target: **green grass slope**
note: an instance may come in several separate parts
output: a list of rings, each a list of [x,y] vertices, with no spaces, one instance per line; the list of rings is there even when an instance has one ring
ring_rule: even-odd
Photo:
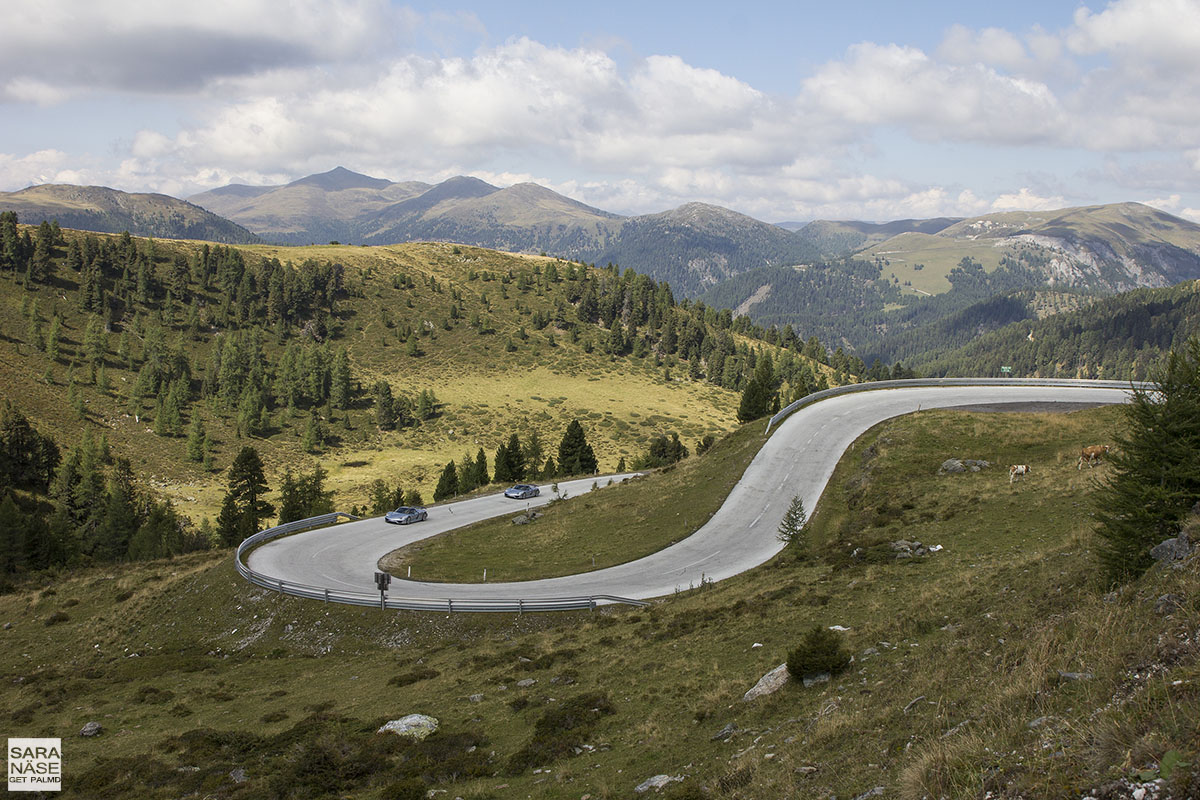
[[[1073,462],[1080,443],[1104,442],[1119,418],[1112,408],[1061,415],[930,412],[888,422],[867,433],[844,458],[810,528],[807,558],[784,557],[751,573],[638,610],[616,609],[566,615],[421,615],[326,605],[267,593],[238,579],[225,555],[86,571],[1,597],[0,701],[9,735],[63,737],[65,798],[423,797],[430,789],[465,798],[627,798],[652,775],[681,776],[667,797],[854,797],[882,786],[883,797],[1031,797],[1074,800],[1116,779],[1164,775],[1174,798],[1196,795],[1200,733],[1200,644],[1196,640],[1198,566],[1154,572],[1111,596],[1094,583],[1088,498],[1106,467],[1078,473]],[[839,625],[854,661],[846,673],[808,689],[794,683],[748,704],[740,698],[814,626]],[[1011,486],[1003,468],[940,476],[936,468],[949,455],[1031,463],[1033,475]],[[442,727],[419,746],[374,733],[379,724],[410,713],[432,714]],[[945,547],[927,556],[897,561],[888,542],[902,538]],[[88,720],[104,726],[96,739],[77,736]],[[1180,599],[1174,610],[1154,606],[1167,593]]]

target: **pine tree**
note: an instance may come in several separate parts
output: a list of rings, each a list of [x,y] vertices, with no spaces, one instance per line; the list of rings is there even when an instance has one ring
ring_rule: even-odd
[[[510,471],[510,460],[508,454],[507,444],[501,444],[497,449],[493,460],[494,468],[493,480],[497,483],[506,483],[515,480]]]
[[[478,487],[474,482],[475,470],[474,460],[469,453],[465,453],[458,464],[458,485],[460,493],[466,494]]]
[[[307,518],[307,505],[303,496],[300,484],[296,480],[290,469],[286,469],[280,485],[280,496],[278,512],[279,516],[278,521],[281,524]]]
[[[351,398],[351,374],[347,352],[344,347],[339,347],[334,354],[330,375],[330,401],[334,407],[343,411],[349,407]]]
[[[592,447],[587,443],[585,433],[582,426],[578,420],[573,420],[569,424],[560,443],[557,464],[559,474],[564,476],[590,474],[598,472],[598,464]]]
[[[393,395],[389,382],[380,379],[372,388],[372,392],[374,400],[376,425],[383,430],[390,430],[396,426],[397,418]]]
[[[443,470],[434,493],[434,501],[438,502],[458,495],[458,485],[457,470],[454,461],[449,461]]]
[[[545,457],[544,447],[540,439],[539,433],[535,430],[530,432],[524,445],[522,452],[528,478],[532,477],[538,473]]]
[[[384,480],[377,478],[370,484],[368,495],[370,506],[370,510],[373,515],[380,515],[384,514],[401,504],[393,502],[393,497]]]
[[[526,463],[524,453],[518,435],[514,432],[509,438],[505,451],[507,459],[507,472],[509,476],[508,480],[519,481],[524,480],[526,472]]]
[[[802,546],[804,542],[803,529],[807,522],[807,516],[801,499],[798,495],[793,497],[791,503],[780,524],[777,534],[777,538],[786,545],[793,545]]]
[[[229,469],[226,505],[232,498],[233,514],[227,515],[224,503],[218,523],[218,530],[225,545],[236,544],[256,531],[262,521],[274,514],[274,507],[265,500],[268,489],[260,456],[252,446],[244,446]]]
[[[1148,551],[1158,543],[1177,534],[1179,524],[1200,496],[1200,337],[1191,338],[1181,351],[1172,350],[1150,389],[1133,388],[1131,402],[1121,407],[1125,419],[1124,432],[1114,436],[1116,451],[1110,454],[1110,478],[1096,494],[1100,560],[1110,580],[1121,581],[1138,576],[1153,563]]]
[[[323,443],[324,436],[319,421],[314,414],[309,416],[302,436],[301,445],[304,452],[311,453],[316,452]]]
[[[489,473],[487,462],[486,455],[482,447],[480,447],[475,457],[472,478],[472,482],[475,487],[485,486],[492,482]]]
[[[51,321],[49,332],[46,338],[45,347],[45,351],[48,357],[53,361],[57,361],[60,354],[60,341],[62,333],[62,321],[60,315],[56,314]]]
[[[198,413],[193,413],[192,421],[188,428],[187,449],[187,458],[191,461],[199,463],[203,461],[206,450],[206,433],[202,422]]]

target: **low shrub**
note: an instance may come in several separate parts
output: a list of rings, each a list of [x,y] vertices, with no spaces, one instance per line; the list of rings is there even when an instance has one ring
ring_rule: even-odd
[[[436,670],[428,667],[420,666],[406,672],[395,676],[388,680],[388,685],[399,687],[407,686],[420,681],[438,677],[441,674]]]
[[[518,775],[536,763],[543,766],[571,752],[573,748],[580,744],[597,724],[602,716],[614,713],[614,708],[605,693],[594,692],[581,695],[558,704],[548,710],[537,720],[532,737],[509,759],[507,770],[510,775]]]
[[[846,670],[850,663],[850,656],[844,645],[842,638],[838,633],[818,625],[811,629],[797,647],[788,654],[787,661],[788,672],[794,679],[825,673],[836,675]]]

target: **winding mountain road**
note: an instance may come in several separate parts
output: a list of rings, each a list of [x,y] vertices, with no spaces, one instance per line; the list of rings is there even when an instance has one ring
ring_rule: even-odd
[[[989,404],[1117,404],[1130,398],[1129,385],[1109,381],[1011,381],[986,385],[921,385],[921,381],[905,381],[902,386],[850,392],[805,405],[780,422],[719,510],[693,535],[652,555],[621,565],[571,576],[515,583],[449,584],[393,579],[388,597],[460,602],[498,598],[542,599],[602,595],[645,600],[738,574],[768,561],[782,548],[775,531],[794,496],[800,496],[806,508],[813,510],[843,452],[865,431],[883,420],[924,409]],[[493,495],[434,508],[427,522],[399,528],[376,517],[266,542],[249,554],[249,569],[269,579],[339,591],[374,592],[373,576],[380,558],[400,546],[487,518],[549,501],[548,487],[542,487],[542,497],[527,501],[512,501]],[[571,497],[591,488],[592,480],[559,484]]]

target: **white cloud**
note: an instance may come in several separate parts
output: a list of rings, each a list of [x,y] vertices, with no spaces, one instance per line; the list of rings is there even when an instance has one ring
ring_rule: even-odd
[[[937,51],[939,57],[953,64],[965,65],[978,63],[1002,67],[1016,71],[1028,67],[1030,58],[1024,45],[1017,36],[1006,30],[992,27],[976,31],[955,23],[947,31]]]
[[[623,42],[559,48],[521,37],[494,45],[474,15],[432,13],[424,17],[381,0],[296,0],[285,14],[273,0],[223,0],[187,7],[136,0],[50,1],[14,5],[0,39],[0,103],[54,105],[82,92],[117,105],[125,92],[151,92],[181,103],[177,129],[159,121],[104,144],[115,154],[103,171],[96,156],[0,155],[0,180],[9,188],[70,172],[128,190],[156,190],[185,195],[228,182],[278,183],[340,164],[383,177],[435,181],[456,174],[472,174],[501,186],[530,179],[602,208],[641,214],[700,199],[768,218],[973,215],[997,208],[1045,208],[1065,205],[1062,195],[1087,196],[1066,186],[1083,179],[1143,196],[1181,194],[1177,206],[1196,205],[1186,178],[1200,168],[1195,132],[1200,126],[1200,5],[1193,0],[1116,0],[1097,13],[1082,8],[1066,30],[949,27],[935,50],[865,41],[812,71],[793,96],[772,95],[719,70],[695,66],[673,54],[639,57]],[[930,184],[928,165],[903,162],[898,153],[942,157],[995,160],[997,188],[974,184],[984,170],[964,160],[962,183]],[[1028,145],[1062,149],[1078,174],[1047,183],[1010,177],[1031,174],[1021,160]],[[484,42],[467,57],[417,55],[410,44],[418,39],[467,53],[462,41]],[[1114,160],[1127,153],[1136,166],[1124,171],[1081,165],[1081,147]]]
[[[991,211],[1036,211],[1060,209],[1068,205],[1062,196],[1042,197],[1035,194],[1028,188],[1022,187],[1018,192],[999,195],[991,204]]]
[[[1200,208],[1185,208],[1178,211],[1178,216],[1189,220],[1193,222],[1200,223]]]
[[[43,85],[63,94],[101,90],[152,92],[192,92],[214,80],[284,67],[360,60],[375,56],[409,34],[415,23],[412,11],[394,9],[384,0],[293,0],[285,7],[271,0],[215,0],[189,4],[154,2],[150,0],[40,0],[36,3],[17,3],[5,8],[0,40],[0,101],[30,102],[23,87]]]
[[[0,187],[23,188],[27,186],[48,183],[88,183],[87,172],[78,169],[77,161],[66,153],[58,150],[48,149],[20,156],[0,152]],[[70,168],[68,164],[75,164],[77,168]]]
[[[956,140],[1019,144],[1055,138],[1063,125],[1063,113],[1054,94],[1039,81],[1002,75],[979,63],[962,66],[939,63],[920,50],[909,47],[866,43],[853,46],[845,60],[826,64],[804,84],[804,98],[822,112],[859,125],[901,125],[920,138],[930,140]]]
[[[1102,12],[1094,13],[1083,6],[1075,12],[1073,28],[1067,33],[1066,43],[1073,52],[1084,54],[1104,53],[1116,60],[1144,64],[1161,64],[1176,68],[1200,68],[1200,5],[1192,0],[1115,0]]]
[[[1178,209],[1181,204],[1182,198],[1181,194],[1173,194],[1166,197],[1162,197],[1140,201],[1146,205],[1162,210],[1174,213]]]

